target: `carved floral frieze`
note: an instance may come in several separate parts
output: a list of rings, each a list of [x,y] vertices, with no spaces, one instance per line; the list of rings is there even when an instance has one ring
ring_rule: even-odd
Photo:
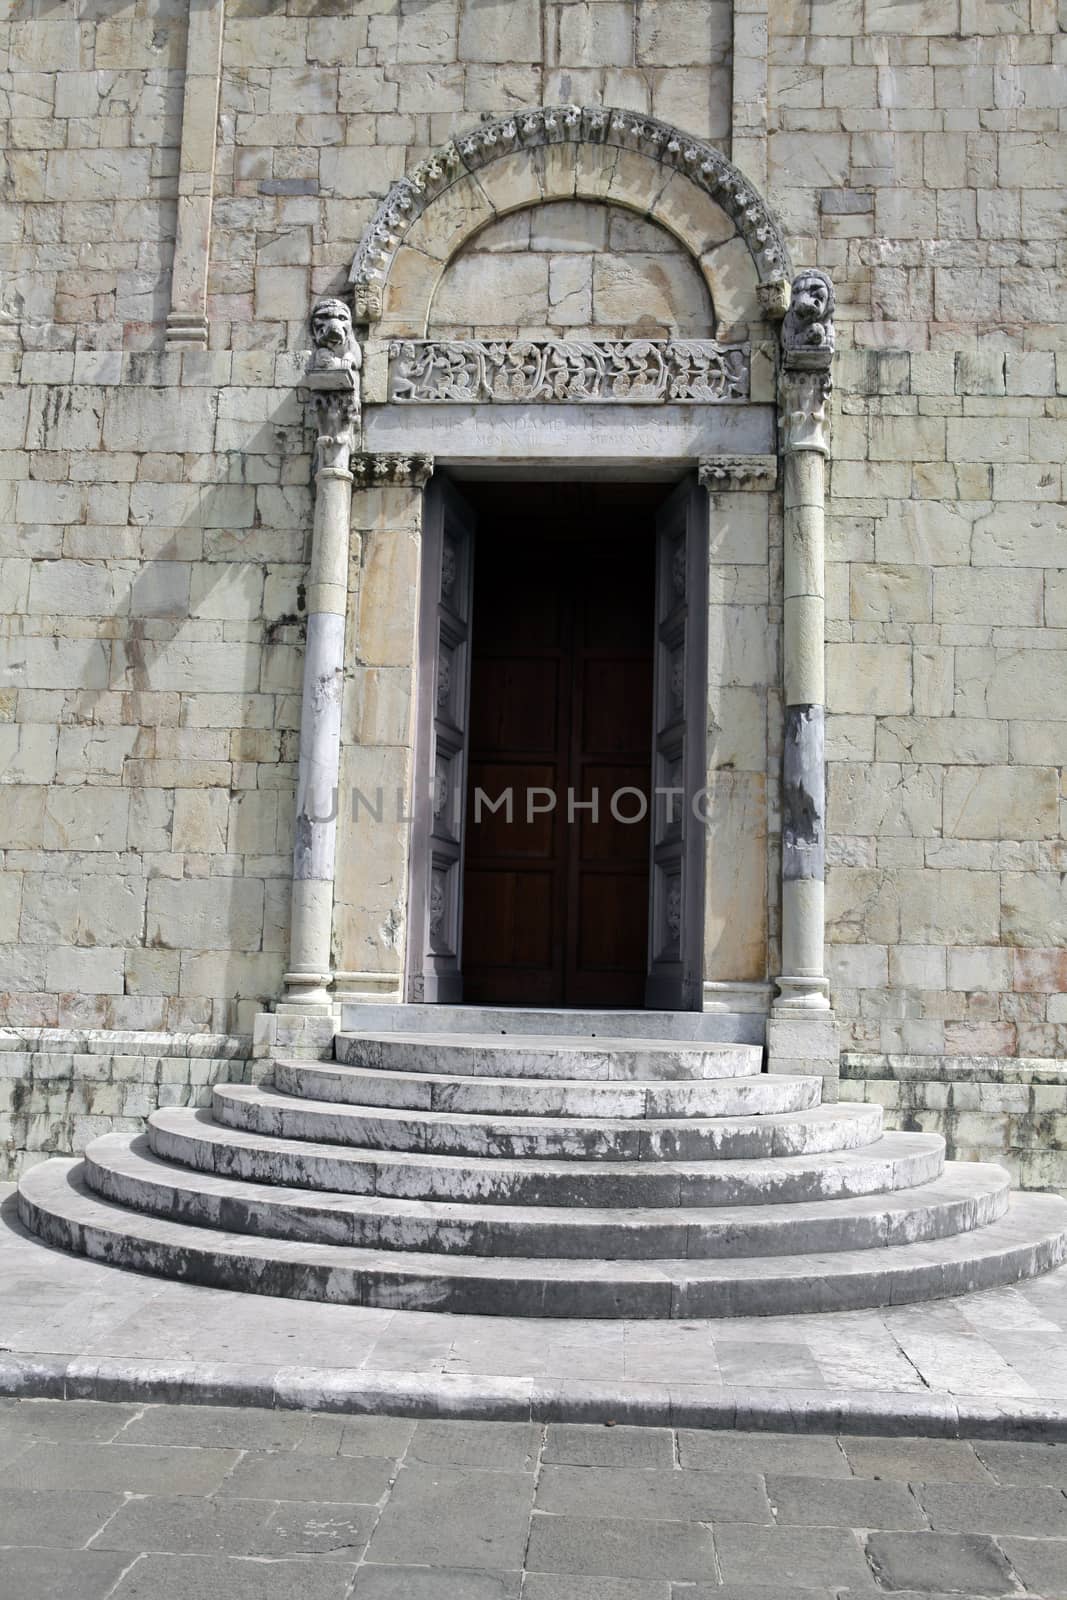
[[[704,456],[699,462],[698,473],[700,483],[711,492],[742,489],[767,491],[775,487],[777,479],[777,458],[773,455]]]
[[[434,457],[423,454],[379,453],[353,454],[351,461],[351,472],[357,487],[403,486],[422,487],[433,473]]]
[[[522,402],[727,403],[747,400],[749,393],[749,346],[742,344],[722,345],[710,340],[423,341],[400,340],[390,343],[390,400],[402,403]]]

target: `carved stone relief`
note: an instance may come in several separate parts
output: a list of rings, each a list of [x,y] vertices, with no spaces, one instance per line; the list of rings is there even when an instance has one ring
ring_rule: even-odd
[[[834,313],[835,297],[830,275],[819,269],[805,269],[794,279],[790,308],[782,327],[781,370],[779,380],[779,418],[782,447],[786,450],[812,450],[829,454],[829,400],[832,389],[831,369],[835,345]]]
[[[777,458],[772,455],[740,455],[736,456],[704,457],[699,461],[698,474],[700,483],[710,491],[715,492],[740,489],[761,490],[773,489],[777,479]]]
[[[705,340],[557,341],[403,341],[390,343],[390,399],[399,403],[539,402],[672,402],[713,404],[743,401],[749,397],[749,346],[741,344],[724,346]]]
[[[807,364],[804,357],[818,356],[811,364],[819,366],[826,364],[824,357],[832,354],[835,347],[835,331],[833,319],[835,308],[835,295],[832,280],[822,269],[811,268],[798,273],[793,283],[789,306],[782,327],[782,350],[787,363],[795,367]]]
[[[426,454],[376,453],[367,453],[354,456],[351,462],[351,471],[358,487],[373,487],[385,485],[405,485],[415,487],[423,487],[434,471],[434,457]]]
[[[473,172],[500,157],[561,142],[597,144],[638,151],[667,168],[681,172],[716,200],[737,226],[753,258],[760,284],[767,285],[771,305],[780,303],[791,266],[781,230],[765,202],[744,177],[717,149],[663,122],[615,109],[573,106],[543,108],[492,120],[430,155],[390,188],[368,227],[350,270],[356,318],[370,321],[381,315],[381,292],[394,256],[412,223],[432,200],[468,171]]]
[[[304,382],[311,399],[317,434],[317,469],[343,472],[348,470],[352,452],[356,447],[360,421],[359,377],[361,365],[361,351],[354,334],[351,312],[342,300],[331,298],[317,302],[309,318],[314,349]]]

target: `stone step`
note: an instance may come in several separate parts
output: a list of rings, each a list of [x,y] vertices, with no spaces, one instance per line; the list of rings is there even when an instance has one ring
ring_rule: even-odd
[[[357,1149],[329,1143],[302,1142],[250,1132],[216,1122],[208,1110],[160,1108],[148,1118],[148,1137],[156,1154],[197,1169],[268,1184],[401,1198],[527,1206],[674,1207],[766,1204],[813,1201],[913,1187],[936,1178],[943,1168],[944,1140],[935,1134],[889,1134],[857,1150],[754,1161],[728,1160],[697,1163],[587,1162],[571,1160],[481,1160],[464,1156]]]
[[[759,1075],[763,1053],[758,1045],[606,1037],[601,1039],[543,1036],[386,1032],[334,1035],[335,1058],[352,1066],[447,1076],[525,1077],[576,1080],[683,1080],[732,1078]]]
[[[653,1082],[473,1077],[453,1077],[422,1072],[400,1072],[330,1063],[275,1060],[274,1087],[283,1094],[325,1102],[499,1116],[538,1116],[576,1118],[652,1119],[752,1115],[808,1109],[820,1103],[821,1081],[818,1077],[769,1076]]]
[[[301,1099],[249,1084],[217,1084],[211,1093],[213,1114],[225,1125],[288,1139],[328,1142],[378,1150],[457,1154],[494,1159],[569,1159],[585,1161],[695,1161],[768,1158],[853,1148],[873,1142],[882,1132],[882,1107],[864,1104],[816,1106],[806,1111],[733,1118],[686,1118],[670,1120],[481,1117],[444,1112],[412,1112],[385,1107],[365,1107]]]
[[[802,1314],[932,1299],[1010,1283],[1058,1265],[1067,1253],[1067,1202],[1053,1195],[1016,1195],[1006,1216],[982,1229],[946,1239],[867,1250],[714,1261],[591,1261],[503,1259],[390,1252],[234,1235],[136,1213],[95,1196],[86,1187],[81,1162],[55,1158],[31,1168],[20,1181],[18,1204],[22,1223],[51,1244],[115,1264],[182,1280],[265,1294],[386,1308],[531,1317],[682,1318]]]
[[[341,1031],[355,1034],[393,1032],[424,1035],[442,1033],[504,1036],[535,1035],[577,1038],[623,1038],[632,1040],[681,1041],[764,1044],[769,987],[752,985],[746,994],[744,987],[732,988],[725,1000],[720,992],[715,1008],[693,1011],[546,1008],[382,1002],[347,1002],[342,1005]]]
[[[994,1165],[951,1164],[935,1182],[887,1195],[860,1196],[798,1205],[644,1210],[565,1209],[445,1204],[264,1186],[184,1168],[154,1156],[146,1137],[110,1133],[91,1142],[85,1153],[86,1182],[94,1193],[138,1211],[225,1231],[360,1248],[530,1258],[601,1259],[715,1259],[876,1248],[942,1237],[988,1225],[1004,1214],[1011,1188],[1007,1174]]]

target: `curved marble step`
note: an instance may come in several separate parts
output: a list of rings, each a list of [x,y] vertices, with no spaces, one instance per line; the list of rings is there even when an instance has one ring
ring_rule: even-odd
[[[877,1248],[948,1236],[987,1225],[1004,1214],[1011,1188],[1007,1174],[995,1165],[950,1164],[936,1182],[886,1195],[861,1196],[796,1205],[644,1210],[566,1209],[446,1204],[270,1187],[187,1169],[153,1155],[146,1137],[110,1133],[91,1142],[84,1155],[86,1184],[95,1194],[138,1211],[221,1231],[361,1248],[504,1257],[586,1259],[716,1259]]]
[[[148,1118],[148,1138],[156,1154],[197,1169],[258,1182],[347,1193],[386,1195],[399,1198],[539,1206],[664,1207],[768,1204],[829,1199],[912,1187],[937,1177],[944,1164],[944,1140],[935,1134],[889,1134],[858,1150],[753,1161],[625,1163],[531,1160],[490,1160],[413,1152],[390,1152],[292,1140],[254,1133],[217,1123],[206,1109],[160,1108]]]
[[[609,1038],[594,1041],[581,1037],[473,1034],[469,1035],[388,1033],[335,1035],[335,1059],[347,1065],[447,1076],[518,1077],[593,1080],[680,1080],[755,1076],[761,1072],[762,1054],[760,1046]]]
[[[819,1105],[804,1111],[748,1117],[668,1120],[483,1117],[445,1112],[414,1112],[386,1107],[370,1108],[296,1098],[251,1084],[216,1084],[211,1105],[216,1118],[228,1126],[289,1139],[330,1142],[368,1149],[469,1155],[480,1158],[616,1161],[759,1159],[854,1148],[871,1143],[882,1132],[882,1107],[864,1104]]]
[[[728,1079],[702,1079],[678,1081],[563,1080],[479,1076],[460,1078],[422,1072],[403,1072],[341,1064],[276,1060],[274,1067],[274,1087],[283,1094],[324,1102],[496,1116],[540,1116],[562,1118],[662,1119],[719,1116],[747,1116],[807,1109],[820,1103],[821,1078],[762,1075]]]
[[[57,1158],[32,1167],[19,1183],[19,1214],[24,1224],[51,1244],[118,1265],[163,1274],[170,1278],[259,1293],[387,1308],[532,1317],[681,1318],[808,1313],[932,1299],[1013,1282],[1058,1265],[1067,1253],[1067,1202],[1050,1195],[1017,1195],[1004,1218],[982,1229],[943,1240],[870,1250],[719,1261],[594,1261],[528,1260],[394,1253],[225,1234],[161,1218],[143,1216],[94,1196],[85,1186],[80,1162]]]

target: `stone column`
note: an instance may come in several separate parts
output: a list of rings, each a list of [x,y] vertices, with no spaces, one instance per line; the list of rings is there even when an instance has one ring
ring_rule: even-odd
[[[358,443],[360,357],[346,304],[330,299],[316,306],[311,322],[316,348],[306,380],[317,429],[314,520],[309,580],[295,828],[289,963],[285,977],[286,995],[279,1010],[323,1015],[331,1010],[332,930],[345,650],[345,628],[352,489],[351,456]]]
[[[829,403],[834,342],[832,285],[826,273],[807,271],[796,277],[783,330],[779,386],[781,445],[784,468],[784,739],[782,781],[782,860],[781,973],[767,1033],[769,1070],[783,1072],[818,1072],[826,1079],[825,1098],[835,1098],[839,1059],[837,1037],[824,970],[825,783],[824,562],[824,518],[827,464],[830,450]]]

